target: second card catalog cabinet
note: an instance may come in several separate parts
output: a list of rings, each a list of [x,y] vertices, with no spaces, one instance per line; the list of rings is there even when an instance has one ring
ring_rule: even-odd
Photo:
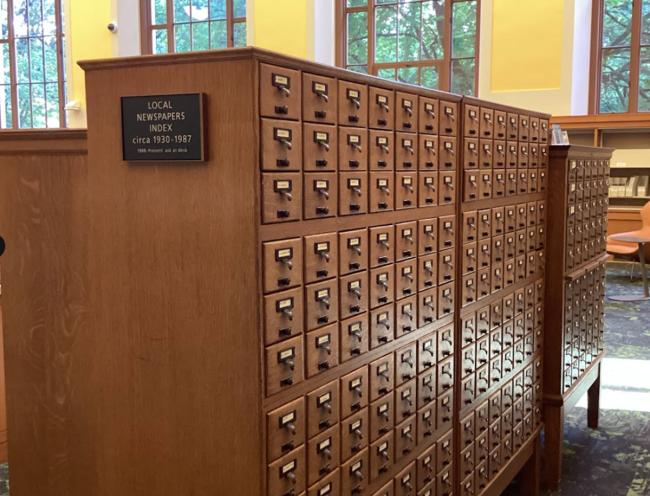
[[[561,457],[564,411],[574,405],[588,390],[588,426],[594,428],[598,427],[598,417],[601,363],[603,352],[605,265],[608,259],[606,251],[609,172],[612,149],[572,146],[552,146],[549,175],[549,209],[547,215],[552,231],[548,235],[548,242],[546,327],[544,365],[545,448],[546,458],[544,484],[551,489],[558,488],[561,471]]]
[[[497,495],[523,466],[527,495],[535,490],[541,410],[546,295],[548,116],[358,74],[249,48],[85,63],[88,103],[88,167],[75,171],[86,193],[71,204],[88,233],[81,246],[70,246],[53,236],[46,244],[24,239],[23,231],[43,205],[27,180],[14,217],[1,217],[0,234],[7,239],[7,271],[3,259],[3,309],[7,332],[21,345],[7,367],[14,391],[54,391],[46,402],[26,394],[8,408],[17,432],[33,435],[33,411],[53,436],[38,457],[14,445],[12,459],[30,459],[31,472],[12,471],[12,494],[66,496],[236,494],[251,496]],[[121,96],[201,94],[205,149],[203,162],[123,162]],[[37,268],[21,256],[37,245],[48,247],[55,287],[48,278],[37,296],[20,285],[24,272]],[[24,328],[27,315],[67,324],[54,336]],[[575,299],[598,287],[598,270],[575,280]],[[598,247],[595,239],[573,261],[586,264]],[[54,479],[48,467],[62,459],[68,476]],[[66,210],[47,212],[63,226]],[[30,304],[48,300],[47,308]]]

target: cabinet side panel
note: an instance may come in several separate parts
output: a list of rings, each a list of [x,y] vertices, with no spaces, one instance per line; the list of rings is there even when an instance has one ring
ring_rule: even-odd
[[[96,67],[87,72],[92,225],[89,235],[92,334],[83,343],[93,358],[92,372],[83,394],[88,400],[91,436],[88,440],[95,452],[95,478],[83,494],[169,495],[260,494],[262,486],[257,468],[261,463],[259,334],[256,230],[258,222],[257,180],[251,91],[254,77],[252,60],[177,62],[165,59],[159,64],[141,64],[138,59],[119,68]],[[121,160],[120,96],[162,95],[205,92],[205,137],[209,148],[205,163],[129,164]]]

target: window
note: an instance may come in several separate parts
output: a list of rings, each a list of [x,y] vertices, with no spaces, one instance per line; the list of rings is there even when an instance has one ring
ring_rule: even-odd
[[[409,83],[470,95],[477,93],[478,55],[478,34],[479,0],[339,0],[338,30],[338,64],[349,69]],[[451,32],[445,26],[451,26]]]
[[[591,75],[591,113],[650,112],[650,0],[598,0],[594,5],[594,25],[599,26],[594,37],[592,52],[595,65]]]
[[[183,52],[231,47],[246,46],[246,0],[141,0],[143,26],[142,35],[142,51],[146,54],[154,54]]]
[[[40,128],[65,126],[65,115],[64,108],[65,96],[63,46],[63,37],[61,0],[0,0],[0,128]]]

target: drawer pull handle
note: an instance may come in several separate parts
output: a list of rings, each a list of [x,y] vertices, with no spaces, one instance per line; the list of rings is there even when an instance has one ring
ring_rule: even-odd
[[[321,91],[317,91],[316,94],[316,95],[326,103],[330,102],[329,101],[329,96],[325,93]]]

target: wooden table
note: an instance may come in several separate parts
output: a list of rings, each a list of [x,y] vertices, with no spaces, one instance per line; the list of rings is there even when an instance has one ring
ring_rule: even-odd
[[[643,295],[616,295],[608,297],[612,300],[628,302],[643,301],[650,300],[650,293],[648,285],[648,280],[646,272],[644,251],[646,243],[650,243],[650,234],[640,231],[638,232],[631,232],[611,235],[609,238],[613,240],[618,241],[638,244],[639,248],[639,258],[641,266],[641,270],[644,289]]]

